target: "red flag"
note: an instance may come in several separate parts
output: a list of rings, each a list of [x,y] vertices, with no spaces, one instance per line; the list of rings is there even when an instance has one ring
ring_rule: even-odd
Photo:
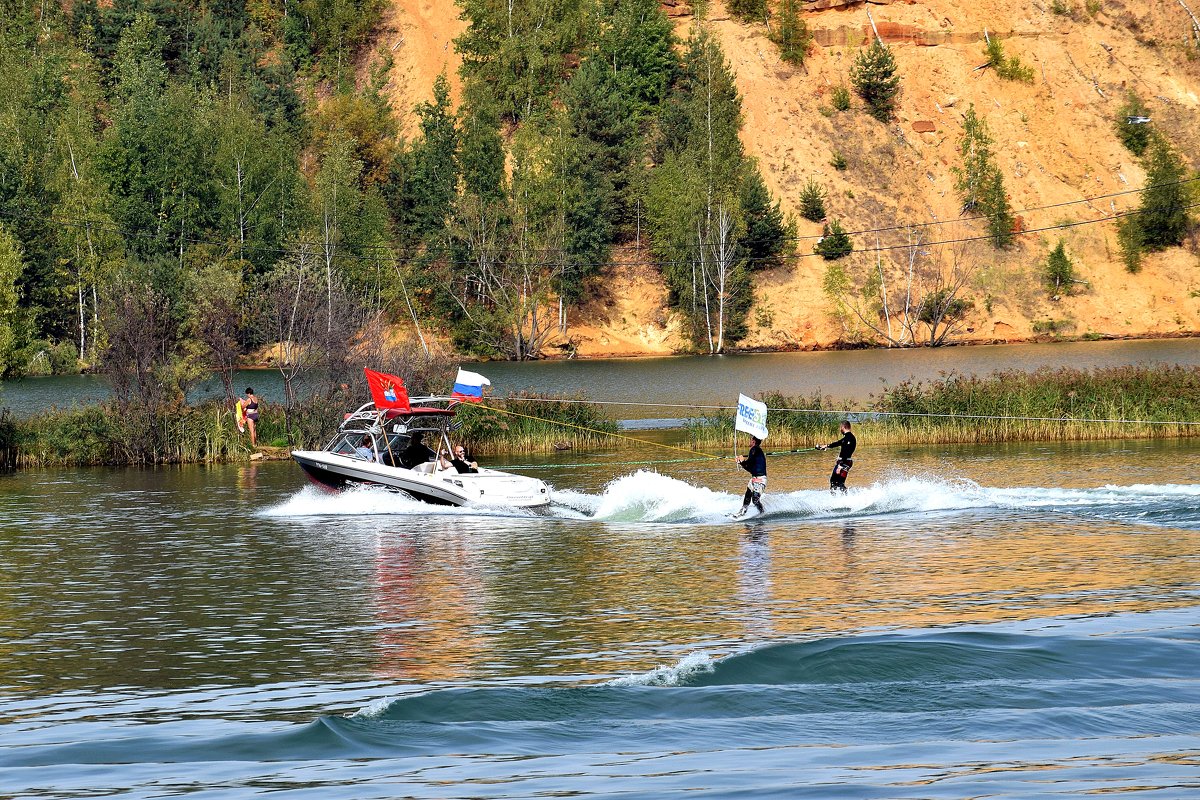
[[[408,413],[411,409],[408,394],[400,377],[363,368],[373,400],[377,409],[396,409]]]

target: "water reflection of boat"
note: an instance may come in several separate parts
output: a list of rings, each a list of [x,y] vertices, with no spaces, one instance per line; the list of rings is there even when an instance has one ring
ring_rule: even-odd
[[[480,467],[477,472],[459,472],[455,467],[441,468],[439,458],[406,466],[405,452],[414,440],[436,439],[435,451],[439,457],[450,452],[449,434],[458,403],[447,397],[413,398],[410,410],[377,409],[374,403],[368,403],[346,416],[337,433],[322,451],[293,451],[292,456],[309,477],[318,483],[335,489],[355,484],[375,485],[406,493],[416,499],[433,504],[459,506],[474,505],[543,510],[549,506],[550,493],[546,484],[538,479]]]

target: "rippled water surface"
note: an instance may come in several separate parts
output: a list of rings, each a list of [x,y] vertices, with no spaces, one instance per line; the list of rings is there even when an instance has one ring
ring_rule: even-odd
[[[830,467],[828,454],[772,458],[767,514],[744,523],[729,521],[744,484],[728,464],[664,465],[661,473],[604,465],[630,459],[629,452],[571,456],[591,467],[538,471],[556,487],[551,516],[430,508],[382,491],[328,494],[305,485],[297,468],[281,463],[203,468],[26,472],[0,478],[0,796],[63,797],[121,796],[510,797],[557,795],[866,798],[1067,797],[1119,792],[1128,797],[1185,798],[1200,790],[1200,444],[1140,442],[938,448],[873,448],[866,436],[845,497],[821,491]]]

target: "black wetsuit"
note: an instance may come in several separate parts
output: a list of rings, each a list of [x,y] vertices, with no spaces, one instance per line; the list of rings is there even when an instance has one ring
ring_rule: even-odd
[[[856,448],[856,438],[852,432],[846,432],[840,439],[826,446],[827,448],[840,447],[840,452],[830,477],[830,490],[846,491],[845,483],[848,471],[853,465],[852,456]]]
[[[765,478],[767,474],[765,456],[759,445],[752,445],[745,458],[739,465],[750,473],[752,477],[761,477]],[[743,497],[743,509],[753,502],[759,513],[763,511],[760,492],[748,487]]]
[[[460,459],[457,456],[449,459],[449,462],[456,470],[459,474],[468,473],[478,473],[478,469],[474,467],[464,459]]]
[[[436,457],[436,453],[421,442],[417,441],[412,441],[401,454],[399,458],[402,466],[410,469],[421,464],[431,461]]]

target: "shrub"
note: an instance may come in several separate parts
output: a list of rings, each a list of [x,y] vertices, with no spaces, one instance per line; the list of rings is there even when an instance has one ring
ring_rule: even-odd
[[[730,13],[744,21],[756,21],[764,19],[766,15],[766,0],[729,0],[727,7]]]
[[[1033,83],[1033,73],[1032,68],[1022,64],[1017,56],[1006,56],[1000,39],[996,37],[986,37],[985,52],[988,59],[988,63],[1002,79],[1027,83]]]
[[[882,122],[887,122],[892,116],[900,86],[900,79],[897,73],[897,65],[890,49],[876,38],[870,46],[857,55],[851,70],[851,79],[855,90],[866,103],[872,116]]]
[[[850,110],[850,90],[843,84],[839,84],[832,88],[831,101],[833,108],[839,111],[844,112]]]
[[[802,189],[800,196],[800,215],[811,221],[818,222],[822,221],[826,215],[825,201],[827,196],[826,190],[814,180],[810,178]]]
[[[830,164],[838,171],[844,171],[847,167],[847,161],[840,151],[834,151]]]
[[[850,254],[853,250],[853,245],[848,235],[841,226],[840,221],[835,219],[831,223],[824,226],[822,238],[814,245],[814,252],[827,260],[834,260],[842,258]]]
[[[68,342],[61,342],[50,347],[48,353],[53,374],[58,375],[78,374],[80,370],[77,352],[74,345]]]

